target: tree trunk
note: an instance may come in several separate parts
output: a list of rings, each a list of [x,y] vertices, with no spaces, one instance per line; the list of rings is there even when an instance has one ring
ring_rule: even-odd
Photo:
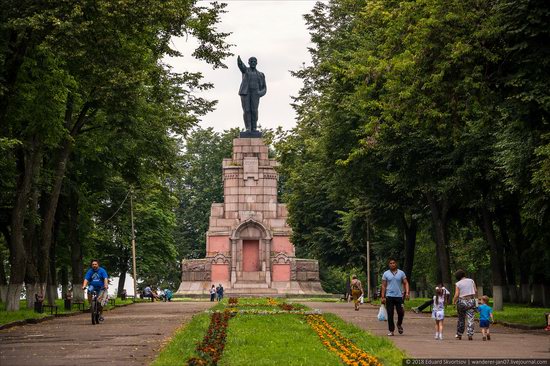
[[[408,279],[409,283],[412,281],[412,274],[414,262],[414,256],[415,252],[416,240],[417,229],[418,225],[416,219],[411,217],[409,225],[405,216],[405,215],[402,216],[405,238],[405,250],[404,271]]]
[[[81,301],[85,298],[81,288],[83,281],[83,275],[82,250],[78,232],[79,218],[78,199],[78,193],[74,189],[70,189],[69,204],[69,213],[68,218],[69,227],[68,232],[71,254],[71,269],[73,298],[76,301]]]
[[[27,308],[32,309],[34,308],[36,283],[39,281],[38,277],[38,273],[36,265],[37,259],[37,255],[36,251],[38,244],[36,220],[31,218],[27,223],[26,234],[24,239],[26,255],[26,270],[25,277],[26,299]],[[29,206],[33,212],[38,211],[39,205],[38,201],[39,199],[39,190],[35,182],[32,192],[31,201]]]
[[[14,91],[14,87],[17,80],[18,73],[23,63],[29,44],[30,28],[23,31],[17,30],[9,30],[7,38],[8,40],[2,69],[4,72],[1,78],[3,81],[2,86],[4,90],[3,96],[0,99],[0,121],[5,121],[5,119],[11,97]]]
[[[40,261],[38,269],[40,280],[47,280],[48,277],[50,248],[52,243],[53,230],[55,215],[66,169],[68,159],[73,146],[73,142],[76,136],[80,131],[86,120],[86,115],[91,106],[86,102],[80,112],[77,120],[74,125],[70,130],[70,138],[65,139],[55,161],[52,188],[43,218],[41,233],[41,244],[39,248],[39,257]],[[65,122],[67,127],[70,125],[72,117],[73,100],[72,95],[68,95]]]
[[[484,202],[481,210],[483,223],[482,228],[490,248],[490,257],[491,269],[493,284],[493,308],[498,311],[503,309],[503,287],[505,275],[504,274],[504,263],[502,255],[503,249],[495,236],[492,215]]]
[[[0,302],[5,303],[6,303],[7,291],[8,284],[7,282],[7,278],[4,267],[4,258],[2,254],[2,251],[0,251]]]
[[[520,301],[524,303],[530,302],[529,283],[529,275],[531,267],[530,257],[527,254],[527,243],[524,236],[519,208],[516,199],[514,206],[511,210],[510,222],[511,230],[511,243],[516,251],[519,262],[520,287],[519,291]]]
[[[429,205],[432,217],[432,221],[434,226],[434,230],[436,245],[436,254],[439,266],[438,277],[438,281],[443,283],[446,288],[451,288],[450,261],[448,246],[448,229],[447,216],[449,208],[447,199],[443,198],[438,202],[431,192],[427,192],[425,195]]]
[[[13,283],[10,278],[10,283],[8,287],[6,298],[6,310],[9,311],[15,311],[19,310],[19,306],[20,298],[23,288],[23,285],[22,280],[20,284]]]
[[[64,263],[61,268],[59,276],[61,279],[61,292],[62,298],[66,298],[65,297],[68,291],[68,271],[67,267]]]
[[[29,195],[33,178],[32,174],[34,165],[39,154],[37,150],[37,142],[33,140],[29,142],[30,147],[27,151],[23,148],[19,150],[16,164],[19,172],[17,180],[17,186],[15,203],[11,213],[11,221],[10,223],[11,233],[9,245],[10,257],[10,282],[8,286],[8,293],[6,301],[6,311],[15,311],[19,310],[19,299],[25,277],[26,263],[26,255],[24,239],[24,223]]]
[[[510,241],[507,228],[508,226],[505,214],[501,208],[496,209],[496,216],[498,224],[500,235],[502,239],[504,251],[504,260],[507,290],[504,293],[504,301],[517,302],[518,296],[517,292],[516,279],[514,260],[517,256]]]
[[[124,288],[126,276],[127,271],[125,270],[121,271],[120,273],[118,287],[117,292],[117,296],[120,297]]]

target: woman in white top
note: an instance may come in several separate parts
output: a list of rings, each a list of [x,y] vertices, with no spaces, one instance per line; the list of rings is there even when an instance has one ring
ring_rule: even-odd
[[[477,290],[475,282],[472,279],[468,278],[463,270],[459,270],[455,272],[456,284],[455,294],[452,302],[457,305],[458,320],[457,325],[457,332],[455,337],[459,340],[461,339],[464,332],[465,325],[465,321],[467,321],[467,333],[469,341],[473,339],[474,329],[474,318],[476,306],[476,302]]]

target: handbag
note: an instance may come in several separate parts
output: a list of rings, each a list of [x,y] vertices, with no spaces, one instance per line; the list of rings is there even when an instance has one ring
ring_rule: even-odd
[[[386,308],[384,304],[382,304],[379,309],[379,311],[377,317],[379,321],[386,321],[388,316]]]

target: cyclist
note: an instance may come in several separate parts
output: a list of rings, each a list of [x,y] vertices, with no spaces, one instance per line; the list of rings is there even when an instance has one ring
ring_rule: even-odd
[[[101,304],[104,298],[107,294],[108,287],[109,281],[108,283],[109,278],[106,270],[99,266],[99,262],[96,258],[91,261],[91,268],[87,272],[82,286],[83,290],[88,290],[88,300],[90,304],[93,290],[97,291],[98,295],[99,311],[100,315],[99,320],[103,322],[102,312],[103,308]]]

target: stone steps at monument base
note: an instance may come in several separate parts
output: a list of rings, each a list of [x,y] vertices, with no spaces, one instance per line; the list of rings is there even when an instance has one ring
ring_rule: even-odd
[[[252,281],[239,281],[235,283],[234,282],[233,288],[236,289],[253,289],[260,288],[265,289],[269,288],[268,284],[264,282]]]
[[[269,295],[276,295],[278,294],[277,290],[269,288],[231,288],[233,289],[228,289],[224,291],[224,297],[234,296],[247,297],[261,297]]]

